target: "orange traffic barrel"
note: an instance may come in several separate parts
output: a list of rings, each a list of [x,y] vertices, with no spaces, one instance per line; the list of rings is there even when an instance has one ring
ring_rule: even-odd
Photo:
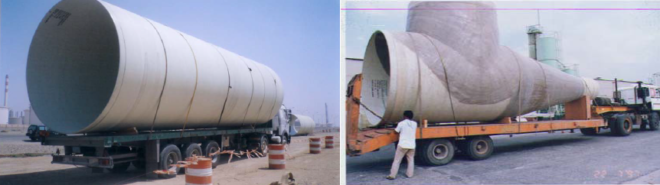
[[[192,162],[188,165],[187,166],[185,172],[185,178],[186,184],[205,185],[212,185],[212,159],[208,158],[197,158],[197,162]]]
[[[319,138],[309,138],[310,144],[310,153],[315,154],[319,154],[321,151],[321,139]]]
[[[325,146],[327,147],[324,147],[330,149],[334,148],[334,141],[333,136],[326,136],[325,139]]]
[[[269,151],[268,152],[269,164],[269,168],[272,169],[285,169],[285,145],[283,144],[269,144],[268,147]]]

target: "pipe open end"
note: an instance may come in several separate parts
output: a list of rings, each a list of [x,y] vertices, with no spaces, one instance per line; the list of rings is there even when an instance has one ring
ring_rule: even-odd
[[[63,133],[75,133],[87,127],[96,120],[108,104],[114,90],[118,75],[120,63],[120,50],[117,30],[110,14],[99,1],[70,0],[60,2],[47,13],[37,28],[31,44],[28,58],[26,75],[27,85],[30,102],[40,120],[51,129]]]
[[[361,127],[371,127],[380,124],[386,116],[386,111],[390,89],[393,83],[390,78],[393,73],[391,59],[394,58],[390,52],[390,45],[387,39],[387,33],[379,31],[377,31],[372,36],[367,47],[363,64],[363,78],[361,94],[361,101],[363,109],[368,109],[365,111],[361,111],[364,119],[361,119]]]

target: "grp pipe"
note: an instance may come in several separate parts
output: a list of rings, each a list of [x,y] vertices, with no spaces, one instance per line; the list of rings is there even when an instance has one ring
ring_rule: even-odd
[[[272,119],[280,108],[283,98],[282,84],[276,73],[266,66],[186,34],[102,1],[76,0],[66,0],[58,3],[45,15],[35,32],[29,52],[26,76],[30,102],[43,123],[55,131],[63,133],[81,133],[115,131],[133,128],[140,130],[152,130],[233,126],[246,126],[265,123]]]
[[[597,85],[593,80],[577,78],[529,58],[522,56],[499,44],[496,17],[492,2],[411,2],[409,8],[407,32],[376,31],[369,41],[365,55],[363,66],[362,106],[360,124],[361,128],[394,123],[403,119],[402,113],[406,110],[411,110],[415,113],[414,120],[427,120],[432,123],[446,122],[491,121],[522,114],[574,100],[586,95],[594,98],[597,94]]]
[[[314,132],[315,126],[316,125],[313,119],[307,116],[296,114],[291,114],[291,121],[290,125],[294,125],[293,126],[296,132],[296,135],[306,135],[311,134]]]

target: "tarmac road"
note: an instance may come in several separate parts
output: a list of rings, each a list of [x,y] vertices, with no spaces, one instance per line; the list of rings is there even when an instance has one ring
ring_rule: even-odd
[[[444,166],[416,166],[414,177],[408,178],[404,176],[406,164],[402,164],[397,179],[392,181],[385,179],[389,171],[394,155],[394,144],[383,148],[379,151],[356,157],[347,157],[347,184],[379,184],[383,183],[406,184],[542,184],[579,184],[586,183],[591,184],[598,183],[617,184],[621,183],[644,184],[660,184],[660,131],[642,131],[636,130],[630,135],[626,137],[612,136],[608,134],[603,134],[596,136],[584,136],[577,129],[575,133],[539,133],[519,135],[515,135],[511,138],[507,135],[493,137],[496,148],[492,156],[488,159],[480,161],[472,161],[462,156],[456,155],[452,162]]]
[[[19,132],[12,132],[8,133],[1,133],[0,136],[0,142],[31,142],[29,138],[30,137],[25,136],[25,133]]]

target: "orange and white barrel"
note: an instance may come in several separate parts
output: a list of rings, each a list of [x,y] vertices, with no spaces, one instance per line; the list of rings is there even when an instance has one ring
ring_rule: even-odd
[[[315,154],[317,154],[321,153],[321,139],[319,138],[309,138],[310,144],[310,153]]]
[[[268,145],[269,153],[268,151],[269,165],[269,169],[285,169],[285,162],[286,164],[285,157],[285,145],[283,144],[270,144]]]
[[[197,162],[192,162],[186,167],[185,174],[186,185],[212,185],[212,159],[208,158],[197,158]]]
[[[325,145],[326,147],[324,148],[330,149],[334,148],[334,141],[333,136],[326,136],[325,139]]]

